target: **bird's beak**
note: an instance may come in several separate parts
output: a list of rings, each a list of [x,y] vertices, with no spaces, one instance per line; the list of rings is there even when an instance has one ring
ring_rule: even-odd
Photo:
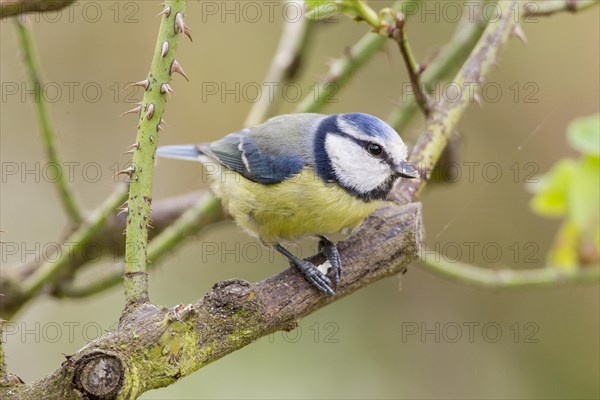
[[[413,165],[406,161],[402,161],[397,165],[395,169],[399,176],[406,178],[417,178],[419,177],[419,173],[418,171]]]

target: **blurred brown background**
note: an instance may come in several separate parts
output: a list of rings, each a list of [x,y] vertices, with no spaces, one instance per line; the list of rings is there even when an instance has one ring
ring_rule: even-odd
[[[414,265],[405,276],[379,282],[301,321],[297,331],[264,338],[166,389],[145,393],[144,399],[210,398],[599,398],[599,289],[594,285],[511,291],[476,289],[435,276]],[[558,158],[577,155],[565,142],[565,129],[571,119],[599,111],[599,16],[597,8],[578,15],[562,14],[522,25],[530,45],[512,39],[488,80],[502,91],[498,98],[491,87],[482,106],[472,105],[459,125],[462,177],[453,185],[429,187],[423,199],[428,243],[455,259],[457,247],[462,250],[462,259],[494,268],[501,263],[517,268],[541,266],[559,222],[540,219],[529,210],[525,179],[531,172],[544,173]],[[70,177],[83,204],[90,210],[101,202],[115,185],[114,172],[129,160],[120,154],[134,141],[135,117],[117,117],[142,96],[124,88],[127,82],[143,79],[147,73],[158,27],[159,1],[87,1],[48,16],[30,16],[43,74],[64,161],[75,163]],[[172,85],[177,93],[166,106],[167,134],[161,137],[161,145],[210,141],[241,127],[255,97],[254,91],[243,92],[244,85],[261,83],[279,39],[283,8],[275,3],[253,2],[261,17],[243,3],[231,2],[189,2],[186,19],[194,34],[194,42],[181,41],[177,57],[191,79],[189,83],[177,76]],[[19,253],[2,256],[2,266],[33,258],[36,247],[43,250],[58,240],[66,220],[47,174],[31,95],[17,46],[13,23],[9,20],[0,22],[2,99],[0,120],[2,173],[1,214],[2,240],[19,245]],[[20,314],[6,345],[9,369],[27,381],[41,377],[57,367],[65,357],[115,324],[123,305],[122,288],[82,301],[58,301],[42,297]],[[155,303],[170,305],[198,300],[217,280],[238,277],[256,282],[286,267],[285,260],[262,249],[231,223],[224,223],[191,240],[151,274],[151,297]],[[324,112],[364,111],[385,118],[397,102],[408,76],[392,42],[338,94]],[[325,72],[327,59],[338,56],[366,32],[366,26],[341,17],[337,23],[318,26],[303,78],[296,83],[305,96]],[[419,60],[429,60],[449,38],[457,24],[444,21],[444,3],[425,2],[432,15],[420,12],[409,21],[409,38]],[[157,165],[153,198],[167,197],[203,186],[200,165],[166,160]],[[502,178],[494,183],[482,168],[492,161],[501,165]],[[498,264],[481,252],[486,244],[502,251]],[[414,138],[423,124],[418,118],[404,136]],[[221,99],[221,84],[237,93]],[[468,259],[468,243],[477,242],[473,260]],[[470,180],[465,162],[478,163]],[[291,111],[295,105],[290,98],[282,111]],[[390,2],[371,2],[376,10]],[[218,95],[205,92],[218,85]],[[18,175],[6,174],[16,164]],[[96,267],[112,268],[110,260]]]

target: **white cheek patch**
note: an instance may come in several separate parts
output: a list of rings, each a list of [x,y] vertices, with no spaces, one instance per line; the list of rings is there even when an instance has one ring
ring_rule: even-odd
[[[331,134],[326,136],[325,149],[329,156],[332,167],[341,184],[346,187],[354,189],[362,193],[366,193],[379,187],[388,179],[392,172],[387,164],[375,158],[369,154],[361,146],[349,139],[341,136]]]

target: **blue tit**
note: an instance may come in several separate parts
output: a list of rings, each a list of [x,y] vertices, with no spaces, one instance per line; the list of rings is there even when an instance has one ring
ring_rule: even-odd
[[[407,162],[407,148],[397,133],[388,124],[373,116],[361,113],[326,115],[312,113],[308,114],[292,114],[275,117],[260,125],[232,133],[215,142],[205,144],[166,146],[158,148],[157,156],[201,161],[211,175],[213,192],[221,199],[224,206],[241,227],[267,245],[271,246],[283,255],[320,291],[331,296],[341,277],[342,268],[337,246],[326,236],[337,233],[348,233],[358,227],[367,216],[382,205],[397,179],[418,177],[418,171]],[[295,256],[282,245],[287,242],[305,237],[318,237],[320,251],[329,261],[331,279],[314,265]]]

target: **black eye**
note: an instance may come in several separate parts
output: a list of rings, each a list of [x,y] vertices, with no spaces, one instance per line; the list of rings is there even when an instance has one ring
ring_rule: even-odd
[[[377,144],[373,143],[369,143],[367,146],[367,149],[369,153],[375,156],[379,156],[382,154],[383,150],[381,146]]]

